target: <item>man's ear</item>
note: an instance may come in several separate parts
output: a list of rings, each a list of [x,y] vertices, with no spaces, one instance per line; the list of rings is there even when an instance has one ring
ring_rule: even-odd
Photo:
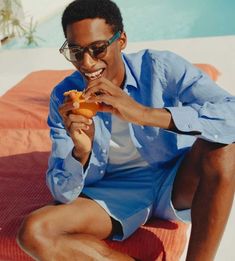
[[[127,44],[127,37],[125,32],[123,31],[121,34],[120,39],[119,37],[120,50],[124,50]]]

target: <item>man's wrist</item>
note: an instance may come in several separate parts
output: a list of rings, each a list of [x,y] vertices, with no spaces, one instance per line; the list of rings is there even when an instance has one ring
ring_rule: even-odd
[[[89,158],[90,152],[84,153],[77,152],[76,147],[74,147],[72,151],[72,156],[77,160],[84,166],[88,160]]]

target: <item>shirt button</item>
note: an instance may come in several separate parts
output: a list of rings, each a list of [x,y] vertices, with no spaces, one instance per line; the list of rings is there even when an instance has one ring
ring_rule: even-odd
[[[109,121],[105,121],[105,124],[108,125],[109,123]]]
[[[216,133],[214,136],[215,139],[218,139],[218,135]]]
[[[102,170],[101,169],[100,174],[104,174],[104,170]]]

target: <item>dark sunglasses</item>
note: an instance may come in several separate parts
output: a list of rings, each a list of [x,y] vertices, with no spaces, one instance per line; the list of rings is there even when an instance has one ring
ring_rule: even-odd
[[[90,56],[94,59],[100,59],[104,57],[106,55],[107,51],[107,47],[110,45],[120,37],[121,33],[119,30],[117,33],[112,36],[109,40],[103,41],[99,41],[91,44],[85,47],[75,46],[73,46],[69,47],[68,44],[67,40],[65,41],[59,50],[60,53],[63,54],[66,59],[71,62],[82,62],[84,55],[85,52],[88,52]]]

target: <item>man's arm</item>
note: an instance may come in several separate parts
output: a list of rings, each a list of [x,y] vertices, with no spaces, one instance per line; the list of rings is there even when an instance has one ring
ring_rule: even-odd
[[[52,143],[52,147],[51,154],[49,160],[49,164],[46,177],[48,186],[54,198],[59,201],[65,203],[69,202],[76,198],[80,194],[84,184],[84,172],[82,163],[73,157],[72,153],[74,146],[74,144],[72,140],[69,136],[62,123],[62,120],[60,116],[58,111],[59,103],[56,99],[52,94],[50,105],[50,113],[48,119],[48,124],[50,128],[50,135]]]
[[[180,57],[169,52],[162,59],[160,68],[163,68],[161,73],[165,78],[161,80],[164,83],[162,95],[168,97],[171,101],[172,107],[158,108],[147,107],[136,101],[126,93],[122,89],[106,79],[101,77],[88,85],[85,96],[88,101],[93,102],[101,102],[103,111],[110,112],[123,119],[132,123],[140,125],[145,125],[162,128],[182,134],[189,135],[195,135],[200,138],[210,141],[227,144],[234,142],[235,138],[235,97],[231,95],[221,88],[206,75],[194,66]],[[98,97],[94,94],[98,92],[102,93]]]

